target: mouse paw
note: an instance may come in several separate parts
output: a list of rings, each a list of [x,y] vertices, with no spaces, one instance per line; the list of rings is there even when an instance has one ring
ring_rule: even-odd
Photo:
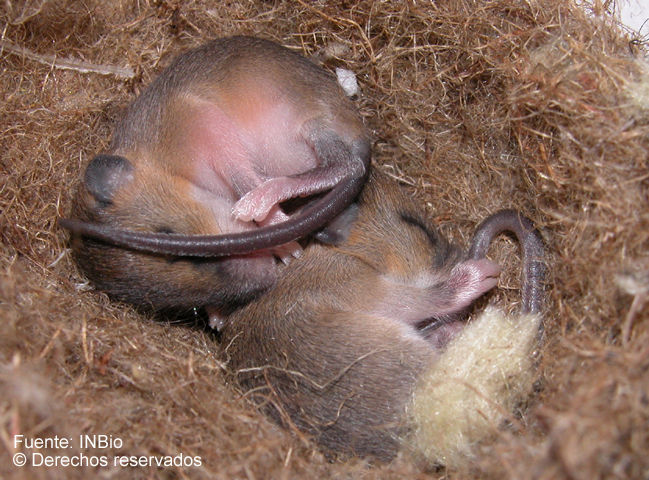
[[[277,205],[281,199],[281,195],[278,189],[278,183],[273,180],[277,179],[270,179],[248,192],[237,201],[234,205],[232,211],[233,216],[238,220],[248,222],[252,221],[261,222],[265,220],[271,209]]]
[[[295,241],[289,243],[272,248],[271,252],[283,262],[286,266],[295,258],[299,258],[302,254],[303,250],[299,243]]]
[[[259,199],[256,191],[252,191],[244,195],[240,200],[236,202],[232,209],[232,214],[238,221],[249,222],[254,221],[259,222],[263,221],[274,204],[267,205]]]
[[[301,256],[303,250],[300,244],[296,240],[288,243],[271,248],[270,251],[285,264],[288,265],[292,259]],[[260,227],[281,223],[287,221],[290,217],[282,211],[280,207],[274,205],[270,210],[264,221],[259,223]]]
[[[464,307],[469,305],[475,300],[498,284],[498,277],[501,272],[501,267],[497,264],[485,258],[474,260],[470,259],[462,262],[455,266],[451,272],[449,283],[455,293],[455,301],[458,308]]]
[[[210,305],[206,305],[205,309],[208,316],[208,323],[209,327],[217,331],[221,331],[227,323],[227,317],[221,314],[221,313],[217,307]]]

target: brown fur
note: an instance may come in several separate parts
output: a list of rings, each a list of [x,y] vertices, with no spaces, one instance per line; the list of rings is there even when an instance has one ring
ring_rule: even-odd
[[[75,257],[84,272],[99,289],[120,300],[156,310],[185,310],[212,304],[224,313],[248,301],[273,284],[280,268],[270,254],[259,258],[235,260],[241,270],[228,268],[233,260],[227,258],[205,259],[190,259],[143,253],[92,240],[77,238],[71,239]],[[152,168],[146,166],[136,172],[137,187],[120,192],[116,201],[119,206],[108,210],[94,208],[95,200],[82,186],[73,209],[73,215],[92,221],[106,222],[134,230],[151,231],[167,225],[177,231],[199,234],[220,232],[218,226],[201,205],[182,194],[184,181],[171,177],[155,175]]]
[[[50,0],[0,2],[4,41],[31,51],[33,58],[3,50],[0,57],[0,185],[0,355],[4,383],[0,387],[0,476],[5,479],[84,479],[118,475],[134,478],[231,478],[498,479],[576,480],[642,478],[649,469],[649,414],[646,399],[649,388],[649,310],[641,289],[620,289],[614,280],[621,274],[647,288],[649,225],[646,170],[649,138],[646,103],[639,100],[648,78],[639,61],[646,51],[642,38],[620,31],[600,1],[587,13],[566,0],[405,2],[400,0],[316,3],[283,1],[267,2]],[[206,332],[160,324],[90,289],[67,251],[67,235],[56,226],[56,218],[68,213],[84,164],[106,145],[121,111],[174,56],[213,37],[243,33],[271,38],[306,55],[319,54],[328,70],[341,65],[356,72],[361,86],[359,109],[376,138],[372,155],[378,168],[408,184],[408,191],[447,236],[465,244],[480,219],[502,207],[520,208],[544,228],[550,261],[551,305],[538,393],[489,442],[481,444],[474,461],[458,470],[425,471],[406,457],[369,469],[365,461],[328,462],[309,439],[278,428],[228,385],[217,358],[220,344]],[[93,469],[13,467],[10,437],[15,432],[46,436],[95,432],[122,436],[128,454],[182,453],[203,457],[202,469],[135,468],[117,472]],[[489,253],[506,267],[499,287],[488,302],[518,307],[516,244],[503,239]],[[137,75],[129,79],[60,65],[68,60],[132,69]]]
[[[106,153],[129,166],[129,170],[92,170],[101,155],[91,162],[74,205],[73,216],[121,231],[185,234],[191,242],[191,235],[213,235],[236,232],[260,233],[255,224],[236,220],[231,210],[235,202],[264,188],[264,182],[288,182],[301,179],[308,190],[293,192],[291,196],[307,196],[324,190],[317,184],[327,175],[333,186],[350,177],[364,177],[363,166],[354,149],[367,149],[367,134],[352,102],[346,98],[330,74],[298,55],[274,43],[249,37],[232,37],[213,41],[179,56],[128,109],[116,127],[113,139]],[[211,259],[166,257],[159,254],[118,247],[83,236],[72,243],[83,272],[101,289],[118,299],[159,310],[209,306],[225,314],[255,297],[270,286],[280,272],[271,250],[262,250],[243,256]],[[284,217],[276,205],[262,225],[282,223]],[[286,256],[300,248],[296,243],[279,247],[273,252]],[[258,135],[259,145],[238,144],[234,139],[239,134],[254,142]],[[216,134],[216,147],[204,138],[221,128],[228,129],[226,134]],[[264,130],[283,128],[285,120],[290,123],[273,139]],[[206,117],[218,119],[206,128]],[[221,145],[220,135],[233,138]],[[300,230],[295,236],[307,235],[311,230]],[[284,109],[291,114],[291,120],[284,119]],[[292,221],[307,214],[297,212]],[[316,174],[316,167],[327,170]],[[323,220],[313,226],[323,227]]]
[[[454,300],[455,291],[465,288],[453,272],[463,259],[461,253],[437,233],[422,211],[395,182],[378,173],[372,175],[359,200],[358,217],[346,242],[337,247],[309,246],[302,257],[291,263],[276,284],[262,297],[231,316],[223,332],[224,358],[246,391],[266,406],[271,415],[286,424],[294,424],[314,435],[319,442],[335,452],[390,459],[397,453],[399,439],[406,431],[405,410],[422,369],[432,364],[444,346],[459,329],[447,323],[430,332],[418,330],[419,324],[437,317],[440,305]],[[434,276],[433,287],[422,287],[428,274]],[[417,322],[408,322],[408,316],[414,310],[420,315]]]

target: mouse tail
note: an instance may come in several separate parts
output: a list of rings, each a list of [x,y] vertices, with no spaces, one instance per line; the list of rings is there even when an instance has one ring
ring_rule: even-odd
[[[321,228],[338,216],[359,194],[369,174],[369,168],[366,167],[364,175],[343,180],[326,194],[285,222],[248,231],[221,235],[194,235],[139,232],[119,229],[100,224],[65,218],[59,219],[59,225],[74,234],[95,239],[117,246],[151,253],[192,257],[213,257],[246,254],[291,242]]]
[[[473,237],[469,251],[469,258],[478,259],[485,257],[490,244],[496,236],[504,232],[510,232],[514,234],[521,246],[523,263],[522,276],[522,313],[540,313],[544,305],[544,280],[546,271],[544,247],[540,235],[533,222],[516,210],[509,209],[500,211],[485,219],[477,228]]]
[[[484,258],[493,239],[503,232],[513,232],[521,246],[523,259],[522,282],[522,305],[521,312],[510,315],[494,307],[488,307],[469,323],[458,336],[454,338],[428,370],[423,373],[414,392],[410,412],[413,429],[407,443],[415,454],[431,464],[442,464],[451,469],[463,469],[478,456],[479,444],[498,434],[502,422],[512,418],[510,412],[527,398],[537,377],[535,363],[539,353],[538,346],[543,330],[541,311],[544,307],[543,283],[545,274],[544,249],[540,235],[530,220],[515,210],[502,210],[484,220],[477,228],[471,243],[469,258],[476,260]]]

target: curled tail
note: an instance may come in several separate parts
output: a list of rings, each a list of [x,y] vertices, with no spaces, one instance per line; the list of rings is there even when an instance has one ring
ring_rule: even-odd
[[[539,313],[544,305],[544,289],[543,285],[546,269],[544,258],[544,247],[539,233],[532,222],[518,211],[509,209],[500,211],[486,218],[477,228],[474,234],[469,251],[470,258],[477,259],[485,257],[490,244],[495,237],[506,231],[512,232],[520,243],[522,250],[523,267],[522,272],[522,313]]]

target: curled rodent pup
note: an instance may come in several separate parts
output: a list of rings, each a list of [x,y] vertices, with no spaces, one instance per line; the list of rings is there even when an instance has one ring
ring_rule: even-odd
[[[473,301],[496,285],[500,267],[483,257],[492,238],[503,230],[511,230],[524,241],[524,262],[532,267],[536,274],[523,280],[529,284],[523,304],[539,309],[543,294],[541,288],[543,250],[536,231],[514,211],[506,211],[488,220],[476,234],[476,245],[470,256],[444,239],[413,200],[392,180],[374,171],[359,198],[357,217],[346,240],[337,246],[310,244],[300,258],[289,264],[274,286],[264,295],[233,314],[222,331],[223,357],[244,392],[264,406],[270,415],[285,426],[296,427],[311,434],[329,452],[391,459],[402,445],[407,445],[426,455],[433,462],[452,462],[448,455],[457,445],[429,454],[426,448],[413,447],[419,438],[428,443],[429,419],[442,402],[423,408],[426,413],[415,418],[411,415],[432,396],[425,389],[434,385],[423,379],[443,363],[445,355],[459,342],[461,351],[453,365],[470,362],[476,354],[465,339],[467,309]],[[516,333],[503,333],[488,323],[477,336],[492,336],[487,345],[482,345],[489,365],[493,365],[487,392],[474,395],[496,405],[494,415],[503,415],[502,405],[490,395],[515,395],[521,391],[511,386],[532,370],[527,362],[539,323],[528,322],[524,340]],[[483,419],[483,406],[468,422],[469,430]],[[513,363],[521,367],[517,375],[506,376]],[[524,348],[492,346],[502,340]],[[479,436],[461,433],[460,437],[473,443]],[[466,407],[453,413],[458,421],[466,414]],[[444,432],[432,432],[435,443]],[[495,426],[482,427],[482,435]]]
[[[246,36],[218,39],[178,56],[131,105],[117,124],[108,151],[93,158],[87,168],[71,214],[77,219],[61,219],[60,224],[74,234],[73,248],[81,268],[94,283],[113,297],[157,310],[209,305],[224,314],[253,298],[271,286],[278,276],[277,256],[287,260],[301,251],[295,240],[330,224],[356,197],[366,179],[370,160],[369,138],[358,113],[333,76],[300,55],[269,41]],[[287,200],[318,195],[290,216],[279,205]],[[318,232],[321,241],[337,242],[336,227]]]

